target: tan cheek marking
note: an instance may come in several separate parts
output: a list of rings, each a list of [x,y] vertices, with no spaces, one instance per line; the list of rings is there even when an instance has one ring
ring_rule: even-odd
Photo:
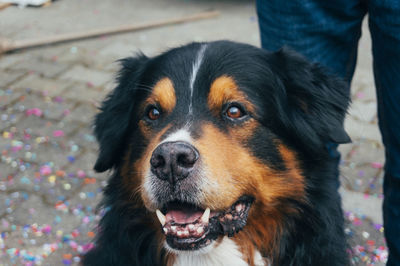
[[[254,133],[259,126],[258,122],[252,119],[248,119],[250,120],[245,121],[240,125],[229,128],[229,134],[235,138],[240,145],[240,143],[242,144],[248,142],[254,134]]]
[[[258,125],[256,121],[252,121],[244,128],[231,128],[228,134],[222,132],[210,124],[203,125],[200,139],[196,140],[195,145],[199,151],[210,185],[204,189],[205,199],[205,205],[218,210],[229,208],[242,195],[253,195],[256,200],[251,208],[247,224],[244,230],[237,234],[234,238],[246,260],[252,265],[256,249],[264,255],[269,254],[270,258],[279,255],[279,241],[282,231],[285,215],[297,215],[298,210],[292,208],[281,203],[281,199],[293,198],[300,201],[305,201],[304,180],[295,153],[277,141],[277,146],[288,170],[282,171],[273,170],[251,154],[243,145],[244,140],[248,140]]]
[[[247,135],[242,132],[241,136],[227,135],[221,132],[211,124],[205,124],[202,129],[202,134],[201,138],[195,141],[194,145],[199,150],[201,158],[206,169],[207,180],[211,183],[207,188],[206,199],[208,206],[214,207],[218,209],[225,208],[233,203],[237,198],[250,191],[254,194],[255,188],[262,180],[263,176],[268,175],[270,171],[268,167],[258,162],[240,143],[242,137]]]
[[[244,229],[236,235],[233,239],[240,249],[243,255],[247,260],[250,265],[254,265],[255,252],[259,251],[264,258],[271,259],[279,255],[279,241],[281,237],[282,231],[283,216],[279,209],[275,209],[266,213],[262,213],[262,207],[258,206],[253,206],[246,225]]]
[[[264,202],[272,203],[278,198],[296,197],[300,198],[304,198],[304,178],[301,174],[298,163],[295,158],[294,153],[281,145],[279,147],[288,170],[284,171],[273,170],[258,159],[253,156],[249,150],[242,146],[243,142],[252,130],[234,135],[234,128],[229,135],[221,132],[211,124],[205,124],[202,129],[202,137],[194,142],[195,146],[199,150],[202,162],[205,166],[207,178],[211,184],[208,188],[206,199],[211,206],[221,206],[221,201],[227,204],[231,203],[239,197],[247,193],[254,196]],[[254,121],[253,128],[257,126]]]
[[[304,176],[301,174],[300,165],[296,157],[296,155],[294,151],[292,151],[288,148],[282,144],[279,144],[278,147],[279,150],[283,160],[284,160],[286,167],[289,171],[290,176],[294,179],[300,184],[302,185],[302,187],[297,189],[300,189],[300,192],[304,193],[304,185],[305,183]]]
[[[243,142],[251,133],[257,125],[255,121],[249,130],[237,133],[235,129],[231,129],[229,136],[221,132],[212,125],[208,124],[204,125],[202,129],[202,135],[200,139],[196,140],[194,144],[200,152],[201,159],[205,168],[207,179],[210,183],[205,190],[207,205],[222,208],[234,202],[239,197],[245,194],[253,195],[260,200],[264,202],[273,203],[276,198],[283,197],[302,197],[304,194],[304,180],[299,171],[293,158],[287,157],[293,161],[288,161],[288,171],[280,172],[272,169],[253,156],[250,151],[243,146]],[[288,157],[292,153],[287,153]]]
[[[233,78],[226,75],[216,78],[211,85],[210,90],[208,97],[208,104],[210,109],[213,113],[218,114],[224,104],[230,101],[236,101],[240,102],[245,105],[246,109],[251,112],[254,112],[254,108],[253,104],[248,101],[244,93],[239,90],[237,85]]]
[[[260,194],[259,197],[266,199],[266,201],[260,200],[255,202],[251,208],[247,224],[244,230],[239,233],[234,239],[240,248],[242,252],[250,261],[254,260],[254,248],[260,251],[262,254],[270,259],[279,256],[279,243],[284,221],[286,215],[298,215],[298,210],[279,202],[281,198],[293,198],[299,201],[306,201],[304,184],[305,180],[301,173],[295,152],[281,144],[278,144],[278,148],[286,165],[287,171],[276,175],[281,178],[275,178],[273,174],[270,177],[271,181],[266,184],[260,183],[260,187],[264,188],[264,196]]]

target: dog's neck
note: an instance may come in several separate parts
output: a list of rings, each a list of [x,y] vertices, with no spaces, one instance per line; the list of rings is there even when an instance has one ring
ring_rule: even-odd
[[[176,254],[173,266],[185,266],[189,265],[194,266],[209,266],[224,265],[241,266],[245,266],[249,265],[243,258],[243,254],[239,251],[238,247],[234,241],[227,237],[224,237],[220,243],[215,243],[209,246],[206,250],[200,251],[183,251]],[[254,255],[254,265],[258,266],[262,266],[266,265],[259,252],[257,250]]]

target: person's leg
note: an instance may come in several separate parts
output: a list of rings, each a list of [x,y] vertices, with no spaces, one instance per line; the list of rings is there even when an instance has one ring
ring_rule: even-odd
[[[368,2],[369,20],[369,24],[373,43],[374,71],[378,102],[378,112],[379,124],[385,149],[386,160],[385,165],[384,190],[384,202],[383,206],[385,235],[389,251],[389,259],[387,265],[400,265],[400,2],[396,0],[373,0]]]
[[[288,1],[276,0],[257,0],[257,9],[261,38],[262,48],[272,51],[278,50],[285,45],[290,47],[307,57],[311,61],[320,63],[331,70],[336,74],[346,79],[350,82],[353,75],[356,61],[358,41],[361,35],[361,23],[366,11],[366,6],[358,2],[364,2],[357,0],[340,0],[336,1],[316,0],[292,0]]]
[[[262,48],[272,51],[278,50],[283,46],[288,46],[305,56],[313,62],[317,62],[329,69],[335,74],[347,80],[349,86],[354,72],[357,55],[358,41],[361,35],[361,24],[367,8],[363,1],[355,0],[340,0],[336,1],[316,0],[292,0],[288,1],[276,0],[257,0],[257,9],[261,38]],[[337,144],[328,142],[326,146],[331,156],[339,165],[340,159],[340,154],[337,150]],[[337,186],[339,189],[339,171],[337,167],[336,171],[337,181]]]

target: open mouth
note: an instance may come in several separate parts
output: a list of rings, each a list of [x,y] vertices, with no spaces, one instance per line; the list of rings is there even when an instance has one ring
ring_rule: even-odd
[[[171,248],[179,250],[196,250],[209,245],[220,235],[226,235],[231,236],[243,229],[246,224],[251,205],[254,199],[249,196],[243,196],[230,207],[224,211],[213,211],[209,208],[203,209],[192,204],[176,201],[170,202],[163,207],[161,211],[159,210],[155,211],[160,222],[168,244]]]

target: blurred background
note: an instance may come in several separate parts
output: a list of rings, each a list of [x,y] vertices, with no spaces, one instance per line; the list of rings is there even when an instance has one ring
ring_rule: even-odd
[[[209,1],[203,0],[59,0],[54,2],[37,0],[36,7],[0,3],[0,87],[0,266],[11,265],[78,265],[82,254],[90,249],[102,211],[96,209],[109,173],[97,174],[92,170],[98,148],[91,130],[91,122],[102,99],[113,89],[115,73],[118,69],[118,59],[132,55],[139,50],[151,57],[169,48],[189,42],[227,39],[260,46],[259,33],[254,0],[240,0]],[[352,107],[344,125],[354,142],[341,146],[342,158],[341,192],[346,218],[346,232],[350,241],[349,253],[355,265],[385,265],[387,250],[384,242],[381,212],[384,153],[377,124],[375,91],[373,81],[370,39],[367,26],[364,22],[356,73],[352,86]],[[51,38],[60,34],[83,32],[128,24],[139,25],[190,16],[198,13],[218,10],[219,14],[199,20],[138,30],[121,34],[107,35],[32,48],[6,52],[13,44]]]

